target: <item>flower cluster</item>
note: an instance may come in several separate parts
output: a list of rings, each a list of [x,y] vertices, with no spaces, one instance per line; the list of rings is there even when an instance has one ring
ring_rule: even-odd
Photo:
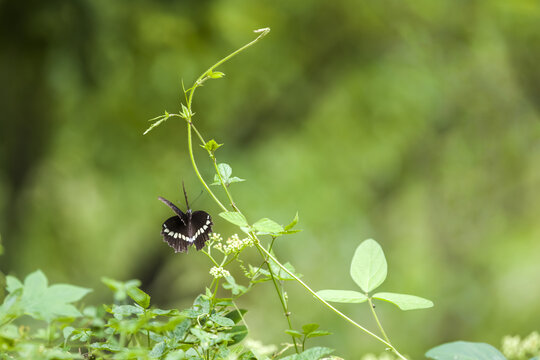
[[[502,341],[502,351],[505,356],[509,359],[516,359],[527,358],[531,356],[538,355],[540,354],[540,334],[537,332],[533,332],[522,340],[519,336],[505,336]]]
[[[227,277],[230,276],[230,272],[222,267],[219,267],[215,266],[210,269],[209,273],[215,278]]]
[[[253,241],[249,238],[240,239],[238,235],[234,234],[223,243],[220,235],[218,233],[219,239],[213,247],[225,254],[237,253],[247,247],[253,246],[254,245]]]

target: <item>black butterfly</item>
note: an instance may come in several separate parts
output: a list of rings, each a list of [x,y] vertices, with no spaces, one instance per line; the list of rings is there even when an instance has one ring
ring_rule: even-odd
[[[203,211],[197,211],[193,212],[189,207],[186,191],[184,187],[184,192],[187,210],[185,214],[171,202],[161,197],[157,197],[175,212],[176,216],[171,217],[163,223],[161,233],[165,242],[166,242],[177,252],[187,252],[190,245],[195,244],[196,249],[200,250],[205,246],[205,242],[209,239],[209,235],[212,231],[212,220],[209,214]]]

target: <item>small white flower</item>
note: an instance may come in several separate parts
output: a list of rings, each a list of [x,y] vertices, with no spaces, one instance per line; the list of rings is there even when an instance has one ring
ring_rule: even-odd
[[[215,266],[211,268],[209,272],[214,278],[218,278],[230,276],[230,272],[222,267],[217,267]]]
[[[212,233],[210,236],[210,240],[213,241],[218,242],[218,243],[223,241],[223,240],[222,236],[218,233]]]

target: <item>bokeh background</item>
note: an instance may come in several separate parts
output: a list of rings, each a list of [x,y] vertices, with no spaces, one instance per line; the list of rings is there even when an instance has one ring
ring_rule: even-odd
[[[417,359],[431,346],[458,339],[498,344],[505,334],[527,335],[540,325],[540,4],[533,0],[495,1],[448,0],[274,1],[206,0],[202,1],[2,0],[0,4],[0,231],[5,252],[0,261],[2,272],[22,277],[40,267],[53,282],[67,282],[96,289],[88,302],[111,301],[99,277],[139,278],[157,306],[186,306],[210,283],[209,263],[203,254],[176,255],[159,239],[160,224],[171,212],[156,199],[160,195],[181,202],[180,184],[183,179],[193,200],[202,192],[187,158],[185,124],[172,120],[143,137],[148,118],[180,109],[181,79],[189,84],[215,61],[254,38],[253,29],[269,26],[273,31],[262,41],[221,68],[226,78],[209,82],[197,92],[194,107],[196,123],[205,136],[225,144],[219,151],[219,161],[230,163],[236,176],[249,180],[232,188],[238,203],[252,221],[265,216],[287,224],[298,210],[303,233],[279,239],[276,251],[282,261],[291,261],[314,289],[334,288],[357,289],[348,272],[353,251],[364,238],[375,238],[383,245],[389,264],[389,275],[381,290],[415,294],[434,300],[434,309],[403,313],[388,303],[377,306],[389,336],[399,349]],[[337,349],[336,354],[351,360],[365,353],[383,351],[382,347],[319,305],[296,284],[287,285],[295,326],[316,321],[335,334],[318,342]],[[261,285],[239,302],[250,311],[247,318],[254,338],[275,344],[290,340],[282,331],[287,326],[272,286]],[[217,217],[218,208],[205,193],[193,206],[214,214],[216,231],[226,235],[235,230]],[[339,306],[367,327],[376,328],[365,305]],[[196,155],[207,181],[212,179],[212,167],[201,149]],[[257,263],[257,254],[248,252],[245,259]]]

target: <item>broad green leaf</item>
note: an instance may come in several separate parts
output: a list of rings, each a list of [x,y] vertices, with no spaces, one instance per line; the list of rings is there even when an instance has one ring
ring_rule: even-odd
[[[23,315],[23,309],[21,305],[21,300],[23,292],[23,288],[20,288],[15,290],[6,296],[2,305],[0,305],[0,326],[1,326],[18,317]]]
[[[299,220],[299,216],[297,211],[296,214],[292,221],[287,225],[284,228],[285,231],[291,230],[298,222]]]
[[[411,310],[427,308],[433,307],[433,302],[424,298],[419,297],[411,295],[394,293],[386,292],[381,292],[374,295],[373,294],[373,298],[390,302],[396,305],[402,310]]]
[[[374,240],[368,239],[361,243],[357,248],[353,257],[350,270],[351,276],[356,283],[365,293],[369,293],[383,283],[386,278],[387,272],[387,263],[381,246]]]
[[[302,332],[295,330],[285,330],[285,334],[286,333],[296,338],[303,338],[304,334]]]
[[[229,222],[230,222],[238,226],[246,227],[248,224],[246,218],[241,214],[237,212],[223,212],[218,215],[220,216]]]
[[[220,176],[226,184],[232,174],[232,170],[231,166],[225,163],[221,163],[217,165]]]
[[[306,324],[302,326],[302,331],[304,334],[308,334],[318,329],[320,325],[315,323],[309,323],[311,324]]]
[[[145,309],[149,307],[150,303],[150,296],[143,291],[136,287],[131,287],[127,289],[127,293],[129,297],[133,299],[136,303]]]
[[[11,293],[16,290],[23,287],[23,284],[16,278],[12,276],[8,275],[7,277],[6,275],[6,288],[9,293]]]
[[[285,357],[280,360],[318,360],[328,355],[334,351],[333,349],[322,347],[316,347],[308,349],[300,354],[296,354]]]
[[[124,301],[128,297],[127,293],[128,289],[135,287],[139,287],[142,283],[138,280],[129,280],[125,282],[118,281],[107,277],[101,277],[101,281],[114,292],[114,299],[117,301]]]
[[[235,325],[234,321],[229,318],[217,315],[218,314],[213,314],[210,316],[210,320],[211,320],[218,325],[223,326],[233,326]]]
[[[152,358],[160,358],[163,354],[167,346],[166,346],[165,342],[158,342],[160,343],[156,343],[152,349],[148,354],[149,357]]]
[[[231,335],[232,337],[233,342],[228,342],[228,346],[232,345],[241,341],[248,335],[248,331],[245,325],[238,325],[238,326],[234,326],[230,329],[225,331],[226,333]]]
[[[23,288],[23,292],[20,305],[24,313],[41,320],[51,321],[57,318],[68,317],[77,317],[82,315],[74,306],[68,303],[80,300],[84,296],[92,290],[65,284],[58,284],[47,287],[47,277],[39,270],[26,277]]]
[[[482,343],[459,341],[448,343],[433,348],[426,352],[425,356],[431,359],[440,360],[506,360],[505,356],[492,346],[486,343]]]
[[[284,230],[282,226],[274,221],[270,219],[266,218],[262,218],[253,224],[253,229],[259,234],[276,234]]]
[[[318,295],[325,300],[330,302],[347,303],[361,303],[367,301],[368,297],[364,294],[356,291],[342,290],[322,290],[317,292],[317,296]]]
[[[142,307],[130,305],[113,305],[113,306],[110,312],[112,313],[115,318],[121,320],[125,317],[129,317],[133,315],[140,315],[144,313],[144,311]]]
[[[243,317],[243,315],[247,313],[247,310],[245,309],[238,309],[240,310],[235,310],[231,311],[224,316],[232,320],[235,324],[241,321]]]
[[[65,340],[67,342],[70,336],[75,330],[76,329],[70,326],[68,326],[64,328],[62,332]]]

